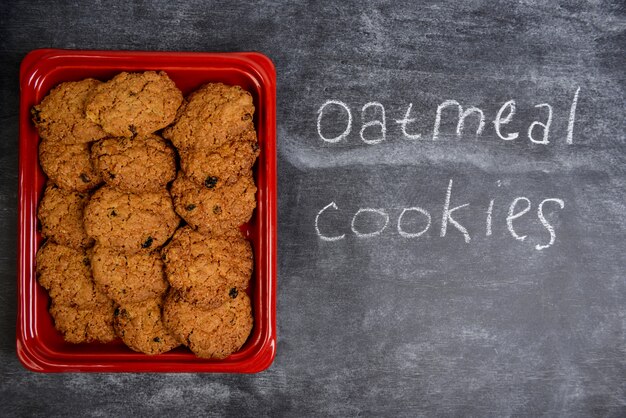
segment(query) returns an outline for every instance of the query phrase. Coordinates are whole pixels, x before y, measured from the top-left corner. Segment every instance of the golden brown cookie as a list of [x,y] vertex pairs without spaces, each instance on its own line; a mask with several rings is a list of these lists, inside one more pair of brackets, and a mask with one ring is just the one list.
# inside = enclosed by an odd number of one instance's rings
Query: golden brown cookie
[[85,228],[89,236],[95,239],[96,243],[130,254],[143,250],[151,250],[160,246],[172,236],[179,224],[179,219],[174,211],[169,193],[165,190],[137,194],[124,192],[108,186],[104,186],[95,192],[85,208],[84,215]]
[[182,94],[165,72],[146,71],[141,73],[134,73],[122,72],[109,81],[98,86],[85,104],[85,112],[88,119],[100,125],[111,136],[123,137],[142,136],[152,133],[165,127],[173,121],[182,102]]
[[135,303],[160,297],[164,295],[168,287],[160,252],[156,251],[148,252],[139,252],[135,254],[127,255],[114,249],[97,245],[92,249],[90,258],[94,281],[98,289],[119,304]]
[[89,195],[85,193],[81,193],[61,188],[50,182],[48,182],[38,209],[38,217],[40,221],[42,236],[56,243],[77,249],[91,246],[94,241],[87,236],[83,222],[83,211],[85,206],[89,199]]
[[163,248],[167,278],[172,287],[180,291],[181,295],[186,301],[200,305],[205,308],[215,307],[227,301],[232,295],[247,290],[251,278],[253,266],[253,256],[250,243],[241,237],[223,238],[211,238],[203,235],[187,226],[177,231],[168,245]]
[[175,153],[172,147],[163,139],[157,135],[151,134],[143,137],[127,138],[108,138],[95,143],[91,149],[91,157],[97,171],[106,183],[123,191],[139,192],[156,191],[166,187],[167,183],[174,179],[176,175]]
[[56,142],[44,140],[39,143],[39,159],[41,167],[50,180],[59,186],[66,189],[82,192],[86,192],[93,189],[101,183],[102,179],[94,169],[90,156],[90,144],[85,143],[66,145]]
[[93,79],[87,79],[76,82],[64,82],[52,89],[39,105],[33,107],[31,111],[32,117],[41,138],[51,142],[66,144],[74,144],[90,142],[104,137],[106,133],[96,124],[86,118],[84,110],[85,103],[97,86],[102,85],[100,81]]
[[249,220],[256,205],[256,187],[250,175],[240,177],[234,184],[218,186],[210,184],[206,186],[199,186],[179,172],[178,176],[172,184],[171,191],[176,212],[189,224],[204,234],[221,235],[231,235],[236,232],[237,228]]
[[239,350],[244,344],[251,332],[253,325],[253,319],[250,299],[246,293],[240,292],[232,299],[214,309],[202,309],[185,301],[177,291],[170,291],[163,307],[163,321],[172,334],[183,344],[187,346],[199,357],[208,358],[222,359]]
[[55,328],[62,333],[65,341],[72,343],[81,343],[98,342],[105,343],[113,341],[117,338],[113,326],[113,318],[114,306],[112,300],[86,308],[61,304],[53,301],[50,308],[50,312],[54,320]]
[[210,148],[222,145],[232,138],[238,136],[246,130],[254,129],[252,120],[254,112],[254,107],[252,97],[249,93],[238,86],[231,86],[220,83],[208,83],[189,95],[179,110],[173,125],[164,130],[163,135],[171,141],[177,149],[204,148]]
[[39,283],[49,291],[49,295],[57,304],[62,305],[76,306],[81,308],[85,308],[104,303],[109,300],[105,295],[97,290],[92,280],[89,257],[86,251],[74,249],[48,242],[39,249],[36,258],[36,270]]
[[202,187],[213,183],[217,186],[224,184],[233,184],[240,176],[249,175],[259,153],[259,149],[256,139],[256,134],[254,130],[247,130],[240,136],[221,146],[213,148],[183,149],[179,150],[181,168],[186,176]]
[[130,349],[150,355],[164,353],[180,345],[178,341],[163,324],[162,317],[162,310],[163,298],[154,298],[139,303],[127,304],[120,306],[115,310],[114,317],[114,327],[117,334]]

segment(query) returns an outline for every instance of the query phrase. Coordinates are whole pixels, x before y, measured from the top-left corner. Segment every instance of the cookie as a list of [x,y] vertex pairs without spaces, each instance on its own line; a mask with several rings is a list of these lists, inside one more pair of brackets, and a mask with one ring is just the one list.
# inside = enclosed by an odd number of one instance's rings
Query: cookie
[[253,319],[250,299],[246,293],[240,292],[232,299],[214,309],[202,309],[195,305],[187,302],[175,291],[169,291],[163,309],[163,321],[172,334],[183,344],[189,347],[198,357],[207,358],[222,359],[239,350],[244,344],[251,332],[253,325]]
[[95,239],[96,243],[130,254],[143,250],[149,251],[162,245],[171,237],[179,224],[179,219],[174,211],[169,193],[165,190],[135,194],[121,191],[105,185],[94,193],[85,208],[84,215],[84,224],[88,235]]
[[143,302],[119,306],[114,313],[114,327],[117,334],[128,347],[135,351],[151,355],[163,353],[168,351],[180,345],[178,341],[163,324],[161,307],[162,309],[163,298],[155,298]]
[[98,289],[119,304],[136,303],[160,297],[164,295],[168,287],[160,252],[156,251],[150,252],[141,252],[129,255],[120,252],[97,244],[91,251],[91,263],[93,279]]
[[247,290],[252,273],[253,265],[253,256],[250,243],[241,237],[235,237],[228,239],[207,237],[186,226],[177,231],[168,245],[162,249],[164,257],[167,279],[173,288],[178,289],[185,300],[206,308],[215,307],[225,302],[235,294]]
[[174,124],[163,131],[163,135],[171,141],[177,149],[210,148],[225,144],[231,138],[238,136],[244,131],[253,129],[253,122],[254,106],[251,94],[238,86],[231,86],[220,83],[208,83],[189,95],[179,110]]
[[94,79],[86,79],[78,82],[64,82],[52,89],[39,105],[33,107],[31,111],[32,118],[41,138],[51,142],[65,144],[76,144],[90,142],[103,138],[106,134],[100,126],[86,118],[84,110],[86,101],[94,91],[96,87],[103,83]]
[[107,343],[117,339],[113,326],[113,320],[114,306],[112,301],[95,305],[87,308],[61,304],[53,301],[50,308],[50,312],[54,320],[55,328],[62,333],[65,341],[76,344],[94,342]]
[[165,127],[173,121],[183,98],[181,92],[165,72],[146,71],[141,73],[134,73],[122,72],[109,81],[97,86],[85,105],[85,114],[88,119],[100,125],[111,136],[123,137],[142,136],[152,133]]
[[199,186],[180,172],[172,184],[171,191],[176,212],[189,224],[204,234],[223,235],[236,233],[237,228],[249,220],[256,205],[256,187],[251,175],[240,177],[234,184],[218,186],[210,183],[204,186]]
[[41,167],[50,180],[62,188],[82,192],[90,191],[102,183],[102,179],[95,170],[90,158],[90,144],[85,143],[66,145],[56,142],[44,140],[39,143],[39,159]]
[[39,250],[36,256],[36,270],[38,281],[49,293],[54,302],[60,305],[76,306],[82,308],[86,308],[105,303],[109,300],[105,295],[96,289],[91,276],[90,261],[87,252],[83,250],[77,250],[50,242],[46,242]]
[[186,176],[201,186],[208,185],[212,183],[216,185],[227,184],[232,184],[237,181],[238,177],[249,174],[259,154],[259,149],[256,138],[255,130],[247,130],[232,141],[219,147],[211,148],[183,149],[179,150],[181,168]]
[[89,199],[89,195],[85,193],[81,193],[61,188],[50,182],[47,185],[38,209],[38,217],[40,221],[42,236],[56,243],[77,249],[91,246],[94,241],[87,236],[83,222],[83,211],[85,206]]
[[156,191],[166,187],[167,183],[174,179],[176,175],[176,168],[175,153],[172,147],[163,139],[157,135],[151,134],[143,137],[127,138],[108,138],[95,143],[91,149],[91,156],[96,170],[106,183],[123,191],[139,192]]

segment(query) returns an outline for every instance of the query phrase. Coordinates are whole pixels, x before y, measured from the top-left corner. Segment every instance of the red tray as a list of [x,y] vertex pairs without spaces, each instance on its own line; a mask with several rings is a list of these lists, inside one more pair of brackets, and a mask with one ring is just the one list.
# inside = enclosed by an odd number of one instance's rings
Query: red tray
[[[42,372],[79,371],[90,372],[257,372],[266,369],[273,361],[276,349],[276,151],[276,84],[275,69],[270,59],[260,53],[207,53],[108,51],[82,51],[43,49],[32,51],[23,59],[20,71],[19,192],[17,356],[27,369]],[[107,344],[68,344],[55,329],[48,310],[49,300],[47,293],[36,281],[35,256],[41,240],[37,227],[37,209],[46,179],[38,164],[38,135],[30,119],[30,108],[41,101],[51,88],[63,81],[74,81],[89,77],[106,80],[123,71],[139,71],[164,69],[185,95],[208,81],[239,85],[252,93],[256,110],[255,119],[260,148],[260,155],[255,171],[257,207],[246,229],[254,248],[255,266],[250,292],[253,305],[254,323],[252,334],[240,351],[223,360],[207,360],[198,358],[185,348],[178,348],[168,353],[150,356],[134,352],[119,341]]]

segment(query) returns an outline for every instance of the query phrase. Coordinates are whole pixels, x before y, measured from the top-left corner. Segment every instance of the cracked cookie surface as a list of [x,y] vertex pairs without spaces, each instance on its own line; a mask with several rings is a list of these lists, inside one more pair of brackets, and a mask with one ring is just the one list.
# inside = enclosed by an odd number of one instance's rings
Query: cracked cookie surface
[[105,132],[113,136],[122,137],[143,136],[164,128],[172,122],[183,99],[180,91],[165,72],[146,71],[139,73],[122,72],[107,82],[97,86],[94,92],[87,100],[85,106],[85,114],[88,119],[102,126]]
[[59,186],[66,189],[82,192],[86,192],[93,189],[102,183],[102,179],[96,171],[90,158],[90,144],[86,143],[66,145],[45,140],[40,142],[39,147],[39,159],[41,167],[50,180]]
[[253,325],[253,319],[250,299],[246,293],[240,292],[236,297],[213,309],[203,309],[184,300],[177,291],[169,291],[163,309],[163,320],[166,326],[179,342],[189,347],[191,351],[199,357],[206,358],[222,359],[239,350],[250,335]]
[[253,121],[254,107],[251,94],[238,86],[232,86],[221,83],[209,83],[199,88],[188,96],[178,112],[174,124],[163,131],[164,137],[169,138],[177,149],[210,148],[223,145],[228,142],[231,138],[239,136],[243,132],[250,129],[254,129]]
[[108,186],[104,186],[95,192],[92,196],[84,211],[84,221],[87,234],[95,239],[96,243],[130,254],[144,250],[149,251],[162,245],[172,236],[181,221],[174,211],[169,193],[165,189],[157,192],[135,193],[124,192]]
[[163,353],[168,351],[180,345],[179,341],[174,337],[164,325],[162,319],[162,310],[163,298],[154,298],[139,303],[125,304],[117,307],[114,313],[114,327],[117,334],[128,347],[136,351],[151,355]]
[[84,308],[91,307],[102,303],[106,303],[109,299],[95,287],[92,277],[89,258],[86,250],[79,250],[48,242],[38,250],[36,257],[36,270],[38,282],[48,291],[50,296],[57,304],[73,306]]
[[106,343],[115,340],[117,336],[113,327],[113,322],[114,306],[112,301],[108,301],[88,308],[84,308],[60,304],[53,300],[50,309],[50,313],[53,317],[56,329],[62,333],[65,341],[76,344],[81,343],[97,342]]
[[174,179],[176,175],[175,151],[165,140],[157,135],[151,134],[143,137],[127,138],[107,138],[94,144],[91,149],[91,156],[96,170],[106,183],[121,190],[135,192],[157,191],[166,187],[167,183]]
[[61,188],[50,182],[48,182],[38,209],[38,217],[40,221],[42,237],[46,238],[53,242],[66,246],[74,248],[85,248],[91,246],[93,240],[87,236],[84,226],[83,217],[84,208],[89,199],[88,193],[81,193]]
[[234,184],[217,186],[210,184],[201,187],[180,172],[172,184],[171,191],[176,211],[185,221],[203,234],[220,235],[232,235],[237,233],[237,228],[249,220],[256,205],[256,199],[255,194],[257,190],[251,175],[241,176]]
[[86,118],[84,110],[86,102],[96,89],[103,82],[93,79],[85,79],[80,81],[62,83],[52,89],[39,105],[34,106],[31,111],[32,118],[40,136],[44,140],[64,144],[74,144],[90,142],[103,138],[106,134],[99,125]]
[[114,249],[96,245],[91,251],[91,264],[93,275],[93,279],[98,289],[118,304],[135,303],[163,296],[167,290],[168,283],[165,277],[164,265],[159,251],[145,252],[140,252],[133,254],[125,254]]
[[218,185],[235,183],[239,177],[249,174],[259,154],[257,139],[254,129],[249,129],[231,141],[221,146],[212,148],[205,148],[183,149],[179,150],[181,168],[185,175],[197,184],[201,186],[214,181]]
[[250,243],[241,237],[223,238],[214,238],[205,236],[187,226],[177,230],[169,244],[162,250],[164,258],[167,279],[172,287],[180,291],[181,296],[187,301],[208,308],[218,306],[248,288],[252,273],[253,265],[253,255]]

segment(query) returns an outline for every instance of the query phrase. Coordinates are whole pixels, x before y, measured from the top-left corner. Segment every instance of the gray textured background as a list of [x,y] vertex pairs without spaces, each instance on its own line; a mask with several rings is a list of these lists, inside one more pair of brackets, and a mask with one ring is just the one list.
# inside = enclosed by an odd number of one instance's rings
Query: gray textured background
[[[496,2],[475,0],[463,2],[312,2],[292,4],[270,1],[245,3],[161,0],[156,2],[3,1],[0,6],[0,90],[2,94],[0,156],[0,403],[0,415],[65,416],[69,414],[131,416],[185,413],[207,415],[323,415],[626,416],[626,277],[625,238],[626,155],[624,111],[626,12],[623,2]],[[18,68],[26,52],[40,47],[204,51],[261,51],[272,58],[277,68],[279,197],[278,353],[272,368],[258,375],[36,374],[23,370],[15,355],[16,283]],[[488,122],[482,136],[452,137],[453,123],[442,124],[442,141],[405,142],[393,120],[401,118],[412,102],[416,129],[428,137],[437,105],[448,98],[484,109]],[[317,109],[328,99],[343,100],[353,110],[355,125],[349,138],[337,144],[322,143],[316,132]],[[370,147],[359,139],[361,105],[373,101],[384,103],[389,124],[387,141]],[[349,231],[351,215],[362,207],[386,208],[392,223],[378,238],[358,239]],[[433,213],[433,226],[420,240],[399,238],[394,224],[403,207],[417,205]],[[473,236],[468,245],[452,227],[444,239],[438,236],[446,187],[453,178],[452,205],[471,204],[457,215]],[[548,237],[534,214],[537,203],[545,197],[561,197],[567,205],[549,216],[558,236],[554,246],[541,252],[532,247]],[[524,136],[529,124],[543,114],[532,106],[548,102],[554,109],[550,146],[532,146]],[[515,98],[519,110],[508,128],[520,130],[520,139],[509,144],[497,138],[490,123],[501,104]],[[533,201],[533,212],[515,223],[529,237],[525,242],[514,241],[506,229],[507,205],[518,195]],[[340,206],[319,224],[328,233],[346,233],[345,240],[324,243],[315,235],[315,214],[333,200]],[[573,146],[564,144],[568,108],[577,87],[581,88]],[[485,237],[485,210],[494,197],[493,236]],[[334,126],[328,118],[327,132],[341,132],[340,119]]]

